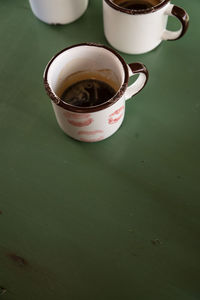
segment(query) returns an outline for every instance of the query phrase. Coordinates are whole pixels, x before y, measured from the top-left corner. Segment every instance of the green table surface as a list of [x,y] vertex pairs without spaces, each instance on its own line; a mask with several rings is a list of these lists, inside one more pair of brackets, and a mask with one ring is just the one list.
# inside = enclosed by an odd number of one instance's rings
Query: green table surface
[[[50,58],[61,49],[80,42],[94,42],[107,44],[103,33],[102,14],[102,4],[100,0],[91,0],[87,12],[77,21],[69,25],[61,26],[48,26],[34,17],[26,0],[0,0],[0,142],[0,289],[1,299],[16,300],[44,300],[48,299],[89,300],[200,300],[200,178],[199,174],[200,140],[200,35],[199,0],[175,0],[175,4],[185,7],[190,16],[190,27],[188,33],[181,39],[175,42],[164,42],[155,50],[147,54],[139,55],[129,55],[121,54],[128,63],[141,61],[148,67],[150,74],[149,82],[144,90],[128,102],[125,120],[119,131],[110,138],[102,142],[90,144],[78,142],[66,136],[58,127],[50,102],[44,90],[42,79],[43,71]],[[169,28],[175,29],[179,24],[170,17]]]

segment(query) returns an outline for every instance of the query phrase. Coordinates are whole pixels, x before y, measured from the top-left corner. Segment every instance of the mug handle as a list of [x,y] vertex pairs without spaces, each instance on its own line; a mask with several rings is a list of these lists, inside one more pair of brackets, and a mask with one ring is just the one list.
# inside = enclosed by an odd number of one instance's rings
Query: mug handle
[[173,31],[165,30],[165,31],[162,38],[164,39],[162,40],[167,40],[171,41],[180,39],[186,32],[188,28],[189,24],[189,16],[185,10],[179,7],[172,4],[170,4],[167,9],[165,13],[166,14],[169,16],[173,16],[177,18],[178,18],[181,23],[181,29],[177,31]]
[[128,65],[129,73],[129,78],[137,74],[139,74],[139,76],[138,78],[133,84],[128,87],[125,93],[125,100],[131,99],[130,98],[134,95],[135,95],[141,91],[147,83],[149,75],[148,71],[144,64],[137,62],[138,63],[133,63]]

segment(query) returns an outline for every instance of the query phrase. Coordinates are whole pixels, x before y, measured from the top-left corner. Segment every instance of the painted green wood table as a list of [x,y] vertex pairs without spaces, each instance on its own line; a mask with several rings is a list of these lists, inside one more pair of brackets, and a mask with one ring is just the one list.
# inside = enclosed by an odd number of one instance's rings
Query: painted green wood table
[[[199,84],[200,56],[199,16],[200,4],[199,0],[179,0],[173,1],[187,10],[191,19],[189,31],[184,38],[175,42],[165,42],[150,54],[135,56],[121,54],[128,63],[139,61],[145,63],[150,72],[149,83],[143,91],[127,103],[127,111],[124,123],[117,133],[103,142],[91,144],[77,142],[68,137],[59,129],[49,100],[43,88],[42,77],[44,68],[49,59],[58,51],[73,44],[87,41],[107,44],[103,34],[102,19],[102,5],[100,0],[91,0],[87,12],[77,22],[64,26],[49,26],[36,19],[33,15],[26,0],[0,0],[0,142],[0,185],[0,299],[15,300],[42,300],[46,299],[91,300],[200,300],[200,180],[199,175],[200,133],[200,101]],[[174,28],[179,25],[172,21],[168,25]]]

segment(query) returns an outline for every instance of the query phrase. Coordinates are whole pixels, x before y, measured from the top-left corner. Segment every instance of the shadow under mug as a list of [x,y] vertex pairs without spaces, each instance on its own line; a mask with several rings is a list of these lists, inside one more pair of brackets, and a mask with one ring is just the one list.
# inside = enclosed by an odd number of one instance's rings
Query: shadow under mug
[[[145,66],[140,63],[135,63],[127,65],[123,59],[118,53],[106,46],[93,43],[84,43],[72,46],[61,51],[52,58],[48,64],[44,72],[44,82],[45,88],[51,100],[57,121],[60,127],[66,134],[75,139],[86,142],[96,142],[107,138],[116,132],[122,123],[124,117],[126,100],[139,92],[145,85],[148,79],[148,72]],[[106,80],[115,82],[117,89],[116,93],[111,99],[96,106],[84,107],[75,106],[65,102],[58,96],[60,89],[70,76],[79,72],[89,71],[87,70],[102,73]],[[139,73],[139,76],[134,83],[128,86],[128,82],[130,77]]]
[[[170,3],[170,0],[163,0],[158,1],[158,5],[145,9],[136,10],[128,9],[116,4],[118,2],[114,0],[103,0],[104,33],[106,38],[111,45],[118,50],[130,54],[140,54],[148,52],[155,48],[164,40],[176,40],[182,37],[186,33],[189,22],[189,17],[185,10]],[[173,32],[166,29],[167,26],[168,16],[173,16],[179,19],[181,23],[181,29]]]
[[86,11],[88,4],[88,0],[29,0],[30,5],[34,15],[43,22],[54,25],[59,24],[67,24],[72,22],[78,19]]

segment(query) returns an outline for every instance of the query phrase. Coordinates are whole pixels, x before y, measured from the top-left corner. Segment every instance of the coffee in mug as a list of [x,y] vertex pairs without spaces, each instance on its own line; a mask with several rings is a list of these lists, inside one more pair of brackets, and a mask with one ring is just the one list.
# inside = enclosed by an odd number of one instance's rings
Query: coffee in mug
[[127,9],[136,10],[141,10],[150,8],[156,6],[162,2],[164,1],[162,0],[113,0],[113,3],[117,4],[119,6]]
[[99,105],[107,101],[113,97],[117,92],[118,87],[114,81],[109,80],[100,73],[105,73],[103,69],[102,71],[81,71],[71,75],[65,79],[62,85],[58,94],[64,102],[74,106],[85,107],[89,107]]

